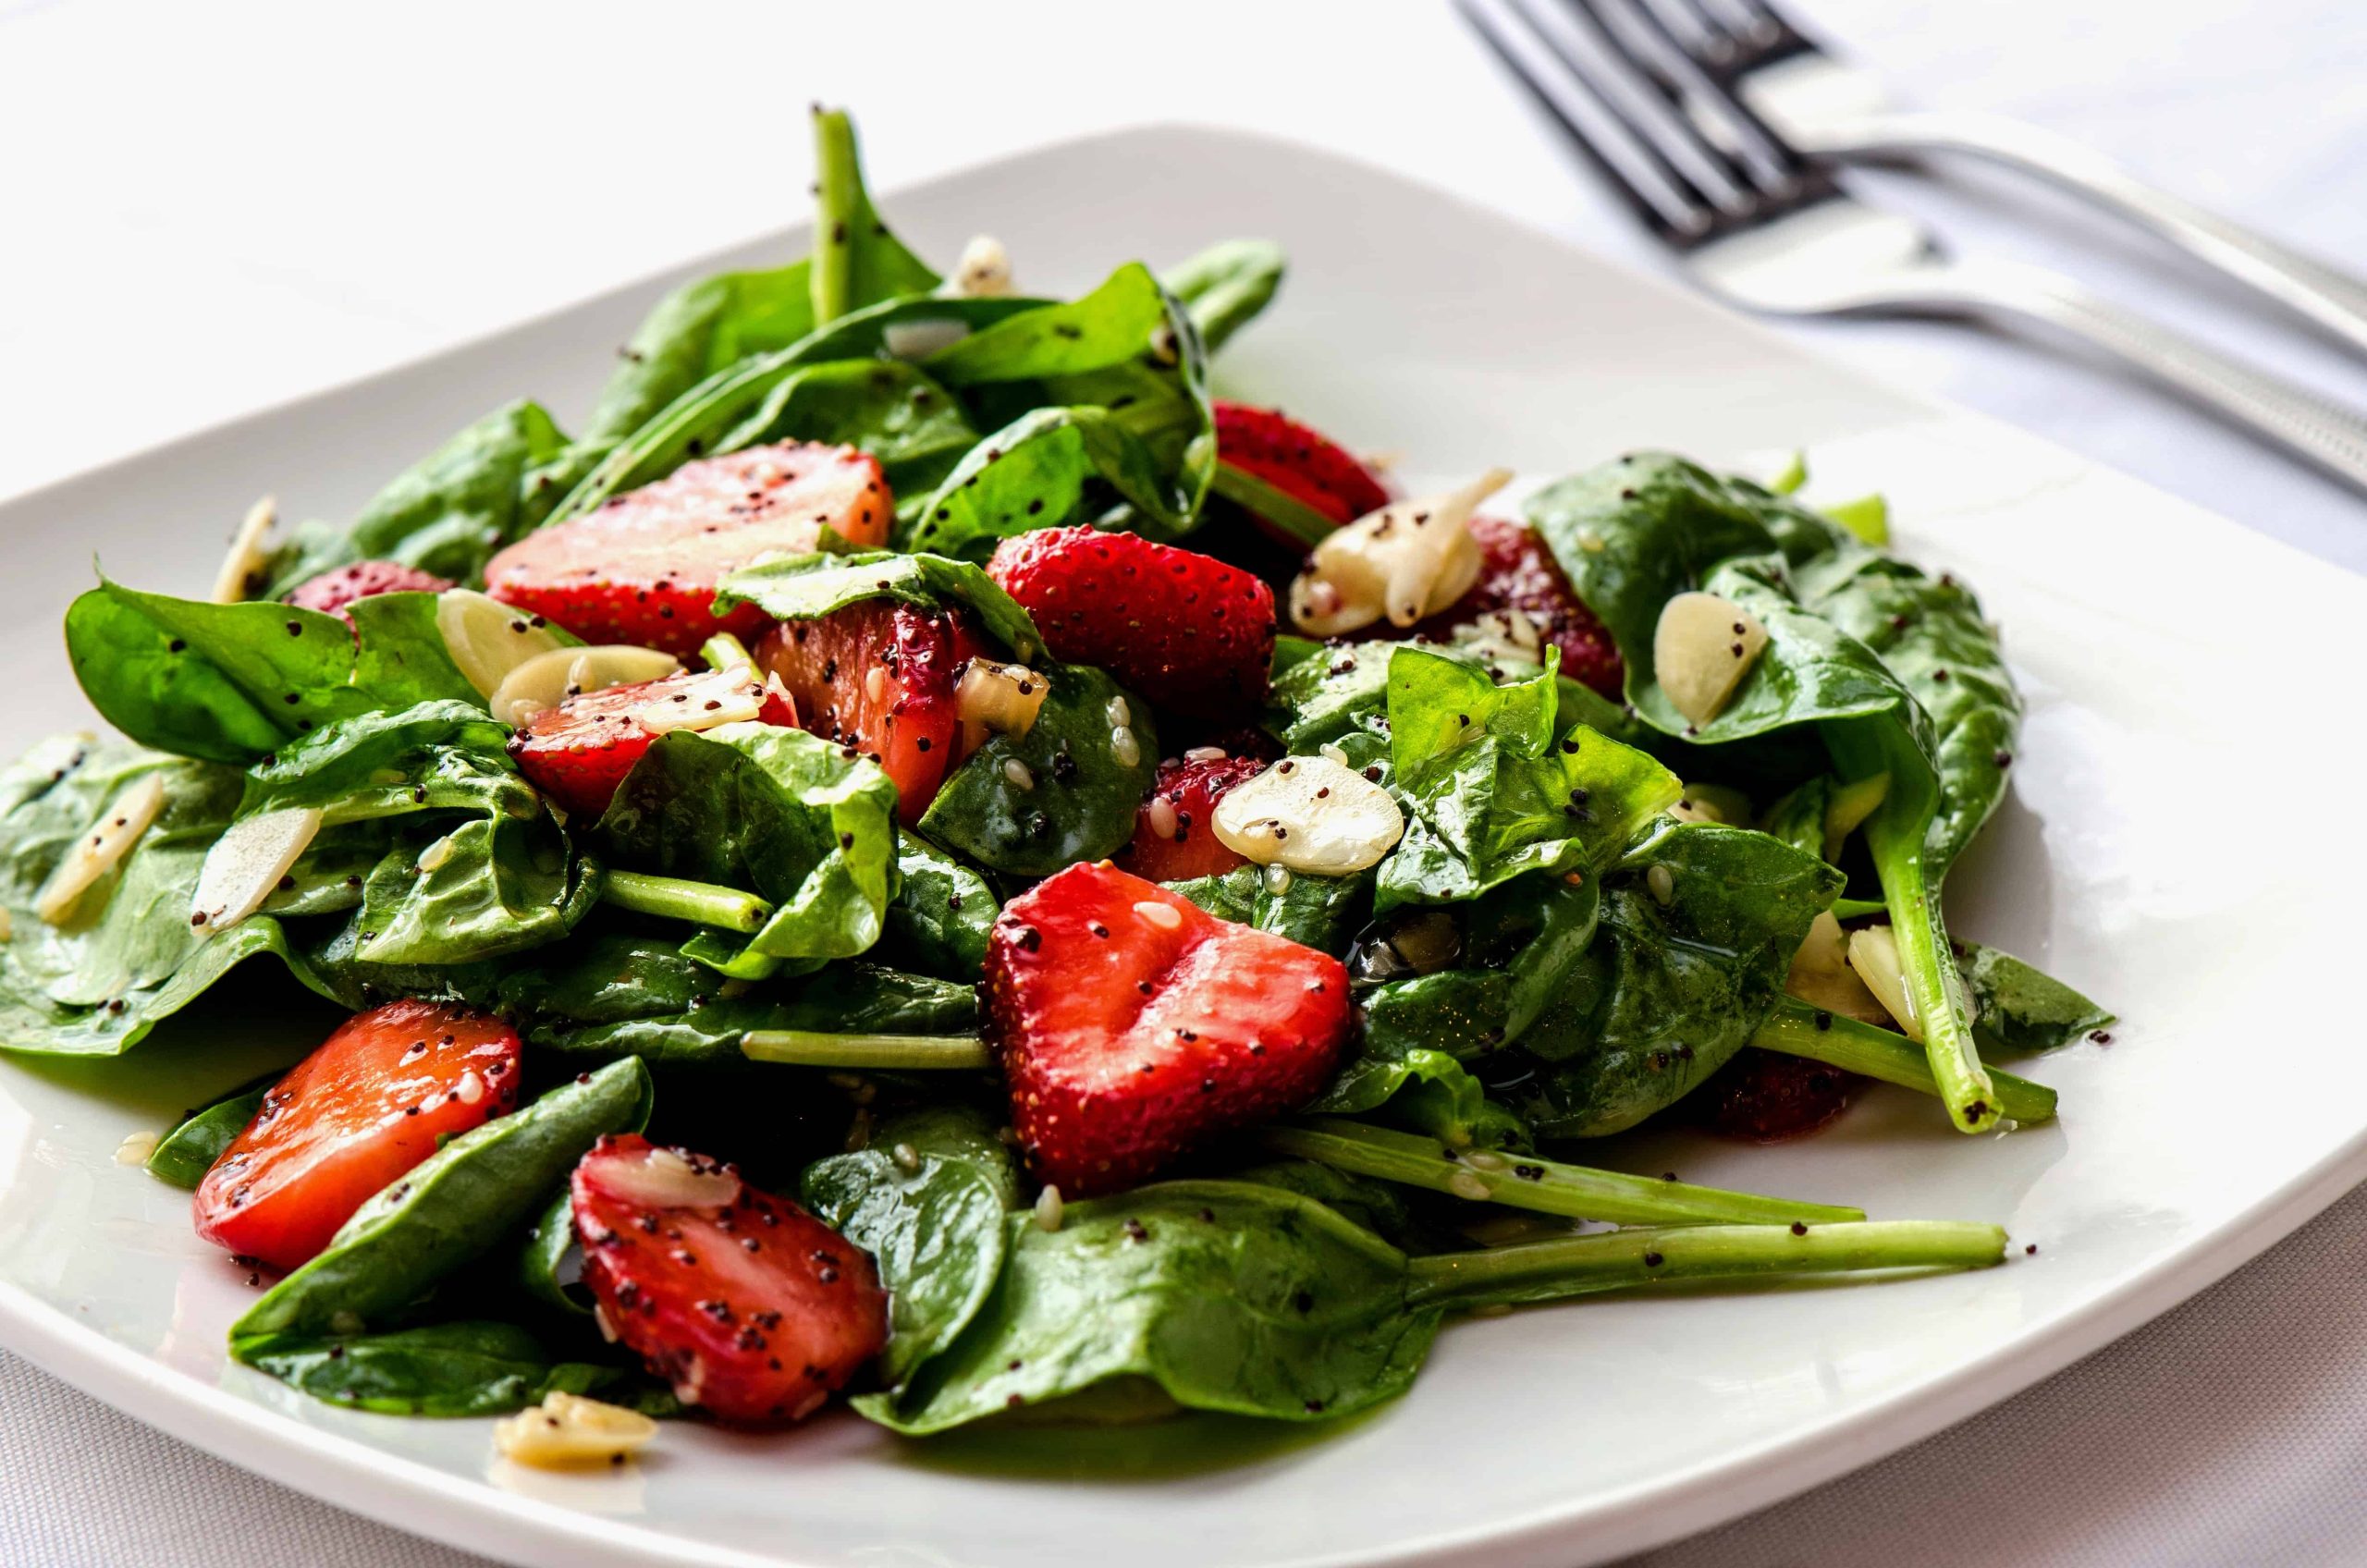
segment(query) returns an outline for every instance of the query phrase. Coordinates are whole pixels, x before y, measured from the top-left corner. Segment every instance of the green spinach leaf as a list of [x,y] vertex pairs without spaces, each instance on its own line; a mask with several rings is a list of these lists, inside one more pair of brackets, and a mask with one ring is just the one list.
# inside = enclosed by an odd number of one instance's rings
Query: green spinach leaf
[[946,1348],[974,1318],[1000,1278],[1007,1250],[1005,1216],[1018,1202],[1014,1157],[988,1117],[968,1107],[944,1105],[900,1115],[878,1124],[865,1150],[829,1158],[809,1168],[802,1181],[802,1199],[816,1214],[873,1256],[890,1297],[889,1338],[878,1362],[879,1378],[890,1390],[902,1388],[924,1363]]
[[232,1342],[236,1358],[319,1400],[341,1406],[384,1414],[450,1417],[492,1415],[528,1408],[556,1390],[595,1396],[656,1415],[674,1415],[680,1403],[638,1370],[622,1366],[558,1359],[534,1332],[502,1321],[456,1321],[371,1333],[337,1334],[276,1332],[242,1336]]
[[991,925],[1000,906],[986,876],[912,832],[899,837],[901,887],[887,913],[879,957],[924,974],[973,984],[981,979]]
[[816,110],[814,117],[816,165],[816,226],[811,269],[812,319],[828,324],[852,311],[885,300],[928,292],[938,285],[938,276],[895,239],[875,211],[864,181],[853,127],[844,112]]
[[1217,917],[1257,927],[1324,952],[1338,952],[1362,922],[1369,907],[1372,877],[1368,872],[1338,878],[1292,872],[1277,879],[1266,867],[1250,864],[1222,874],[1169,884],[1171,889]]
[[637,869],[748,888],[772,901],[775,913],[747,942],[753,952],[808,968],[868,950],[880,937],[896,873],[895,787],[879,766],[803,730],[742,722],[701,732],[679,731],[660,737],[629,774],[598,825],[599,839],[619,864]]
[[143,1166],[150,1174],[182,1189],[194,1190],[215,1161],[254,1117],[275,1076],[251,1088],[231,1094],[185,1118],[161,1140]]
[[[1049,687],[1034,724],[1024,735],[995,733],[950,774],[917,826],[923,836],[974,864],[1005,875],[1043,877],[1075,863],[1110,856],[1132,837],[1137,808],[1151,790],[1159,751],[1148,704],[1126,693],[1100,669],[1086,666],[1050,664],[1036,667]],[[1124,698],[1134,749],[1123,756],[1112,739],[1111,704]]]
[[2002,1053],[2023,1054],[2054,1049],[2114,1024],[2116,1016],[2071,987],[2010,954],[1977,943],[1960,943],[1958,962],[1972,1005],[1975,1028],[1984,1046]]

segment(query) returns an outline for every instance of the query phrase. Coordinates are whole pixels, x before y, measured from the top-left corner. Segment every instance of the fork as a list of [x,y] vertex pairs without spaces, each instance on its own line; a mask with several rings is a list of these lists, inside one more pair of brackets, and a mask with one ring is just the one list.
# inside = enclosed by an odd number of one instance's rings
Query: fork
[[2067,277],[2017,263],[1953,259],[1920,222],[1860,202],[1723,91],[1652,18],[1626,0],[1457,0],[1466,18],[1649,230],[1674,251],[1697,282],[1731,303],[1773,314],[1911,316],[1968,321],[2095,349],[2367,492],[2367,420],[2100,297]]
[[1700,67],[1806,156],[1844,161],[1897,161],[1936,152],[1974,155],[2038,177],[2144,228],[2301,317],[2328,337],[2367,355],[2367,282],[2145,183],[2115,163],[2065,137],[2002,116],[1896,108],[1875,74],[1829,52],[1764,0],[1650,0]]

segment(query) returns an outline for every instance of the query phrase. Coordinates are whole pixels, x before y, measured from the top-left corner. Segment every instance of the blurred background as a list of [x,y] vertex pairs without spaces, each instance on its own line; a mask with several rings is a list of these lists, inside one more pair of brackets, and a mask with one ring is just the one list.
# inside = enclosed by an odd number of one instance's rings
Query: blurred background
[[[1004,153],[1122,124],[1188,119],[1266,130],[1342,150],[1441,185],[1640,268],[1669,270],[1441,3],[1198,0],[1188,6],[1059,0],[1000,6],[676,0],[662,6],[0,0],[0,495],[13,494],[232,417],[383,369],[796,220],[804,209],[806,103],[821,97],[858,112],[871,177],[883,191]],[[1995,1533],[1931,1528],[1978,1492],[2023,1563],[2328,1563],[2367,1561],[2367,1205],[2357,1194],[2232,1281],[2003,1408],[1871,1470],[1652,1560],[1663,1565],[1997,1562]],[[2068,134],[2184,195],[2358,271],[2367,251],[2367,22],[2348,0],[1797,0],[1805,19],[1924,104],[2010,113]],[[233,1537],[246,1564],[452,1568],[467,1560],[297,1498],[139,1427],[0,1354],[0,1563],[206,1563]],[[2118,373],[1945,325],[1784,323],[1778,327],[1891,381],[2005,418],[2342,565],[2367,570],[2367,518],[2357,496]],[[2106,221],[1968,169],[1943,184],[1883,178],[1882,196],[1930,217],[1959,250],[2039,259],[2352,403],[2367,407],[2367,372]]]

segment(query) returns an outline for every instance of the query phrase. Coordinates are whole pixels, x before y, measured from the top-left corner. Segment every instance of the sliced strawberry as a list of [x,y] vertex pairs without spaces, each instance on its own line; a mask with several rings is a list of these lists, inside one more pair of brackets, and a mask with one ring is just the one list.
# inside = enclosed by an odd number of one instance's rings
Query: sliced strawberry
[[776,684],[765,682],[742,666],[730,670],[690,672],[577,694],[527,719],[511,737],[508,750],[527,778],[572,815],[594,818],[607,808],[618,786],[659,734],[674,729],[700,729],[750,718],[775,725],[795,726],[797,710]]
[[1248,862],[1218,839],[1211,827],[1216,802],[1234,786],[1264,771],[1266,764],[1256,756],[1205,756],[1166,759],[1159,765],[1151,794],[1138,811],[1135,835],[1115,859],[1127,870],[1150,881],[1171,882],[1222,874]]
[[402,999],[351,1018],[268,1092],[254,1117],[209,1170],[194,1194],[194,1221],[199,1236],[238,1254],[288,1270],[314,1256],[363,1202],[433,1155],[442,1139],[472,1130],[516,1102],[521,1041],[514,1030],[489,1014],[452,1005]]
[[[1212,406],[1220,460],[1280,490],[1342,526],[1386,504],[1389,496],[1367,468],[1343,448],[1315,431],[1284,416],[1281,411],[1219,400]],[[1270,530],[1288,540],[1288,535],[1268,524]],[[1304,551],[1305,542],[1290,540]]]
[[926,809],[955,756],[958,728],[955,692],[963,667],[983,646],[961,612],[931,613],[896,601],[874,598],[851,604],[823,618],[782,623],[767,633],[754,650],[758,668],[777,677],[795,703],[800,726],[876,757],[899,790],[900,818],[909,826]]
[[283,595],[286,603],[352,620],[346,607],[357,600],[384,594],[411,591],[440,593],[456,585],[449,581],[405,564],[386,560],[362,560],[313,577]]
[[[1621,695],[1625,664],[1611,633],[1576,595],[1541,539],[1524,524],[1490,517],[1474,517],[1468,526],[1482,550],[1482,573],[1473,588],[1451,607],[1416,625],[1414,633],[1446,640],[1456,629],[1472,626],[1483,617],[1515,612],[1526,618],[1539,638],[1562,649],[1561,672],[1616,702]],[[1384,626],[1380,630],[1387,635],[1403,635]]]
[[485,570],[488,594],[565,625],[590,643],[638,643],[686,656],[719,630],[752,638],[768,623],[762,613],[745,605],[718,619],[711,611],[720,578],[767,554],[805,554],[816,548],[824,527],[866,547],[886,543],[894,504],[877,461],[852,447],[781,443],[683,465],[668,477],[611,499],[594,512],[541,530],[496,555]]
[[1714,1130],[1728,1136],[1758,1143],[1784,1142],[1819,1132],[1845,1112],[1863,1080],[1855,1074],[1816,1061],[1746,1047],[1690,1097],[1698,1118]]
[[585,1250],[582,1280],[594,1294],[603,1326],[672,1385],[677,1397],[727,1422],[756,1426],[797,1421],[810,1414],[882,1348],[887,1335],[887,1299],[869,1256],[795,1204],[744,1183],[734,1168],[683,1150],[656,1147],[639,1134],[605,1137],[577,1166],[570,1183],[572,1215]]
[[1272,590],[1257,577],[1208,557],[1125,533],[1073,527],[1032,532],[1001,542],[988,564],[989,575],[1032,614],[1050,653],[1064,660],[1097,665],[1159,706],[1203,717],[1242,717],[1263,704],[1277,629]]
[[1254,1123],[1306,1101],[1326,1083],[1349,1038],[1348,974],[1337,960],[1287,939],[1215,917],[1158,886],[1103,863],[1072,865],[1008,903],[990,933],[985,986],[1019,1138],[1036,1172],[1070,1196],[1104,1193],[1134,1184],[1208,1135]]

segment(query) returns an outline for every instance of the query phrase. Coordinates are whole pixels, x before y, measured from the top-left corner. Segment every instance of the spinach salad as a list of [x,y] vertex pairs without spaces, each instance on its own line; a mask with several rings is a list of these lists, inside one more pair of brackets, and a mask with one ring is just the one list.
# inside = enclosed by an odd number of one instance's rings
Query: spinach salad
[[1874,1079],[1929,1097],[1935,1135],[2051,1119],[2054,1092],[1991,1064],[2102,1033],[2111,1015],[2016,957],[1950,936],[1943,884],[2007,789],[2022,706],[1972,591],[1893,555],[1880,501],[1825,509],[1665,453],[1626,453],[1504,500],[1502,471],[1417,496],[1279,410],[1211,398],[1208,360],[1276,298],[1282,255],[1240,239],[1161,269],[1129,261],[1075,300],[1030,297],[991,239],[942,273],[898,240],[866,195],[846,117],[817,110],[815,253],[681,287],[643,321],[576,435],[525,400],[471,423],[348,521],[281,529],[259,508],[208,595],[101,577],[65,614],[72,668],[112,733],[45,741],[0,778],[0,1046],[30,1056],[117,1056],[195,1006],[235,1023],[291,994],[346,1016],[293,1065],[192,1110],[147,1161],[260,1287],[229,1335],[235,1359],[324,1400],[389,1415],[505,1415],[504,1449],[529,1462],[617,1461],[667,1415],[783,1425],[843,1394],[865,1418],[916,1438],[983,1421],[1216,1411],[1308,1422],[1362,1411],[1405,1390],[1444,1323],[1473,1312],[1683,1281],[1981,1268],[2005,1256],[1998,1228],[1698,1186],[1592,1164],[1588,1141],[1672,1118],[1767,1142],[1814,1131]]

